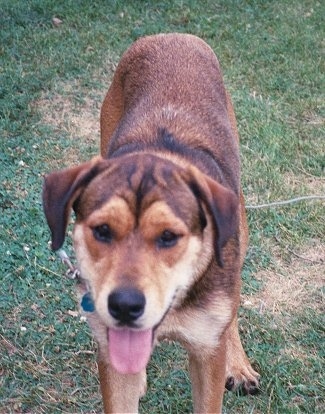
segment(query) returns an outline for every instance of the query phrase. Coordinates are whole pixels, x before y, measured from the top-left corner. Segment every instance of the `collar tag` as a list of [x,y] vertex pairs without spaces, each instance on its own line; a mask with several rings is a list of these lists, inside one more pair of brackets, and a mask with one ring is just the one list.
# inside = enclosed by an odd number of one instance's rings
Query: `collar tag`
[[94,302],[91,296],[91,294],[92,293],[88,292],[82,297],[81,304],[81,306],[84,311],[87,312],[93,312],[95,311],[95,307]]

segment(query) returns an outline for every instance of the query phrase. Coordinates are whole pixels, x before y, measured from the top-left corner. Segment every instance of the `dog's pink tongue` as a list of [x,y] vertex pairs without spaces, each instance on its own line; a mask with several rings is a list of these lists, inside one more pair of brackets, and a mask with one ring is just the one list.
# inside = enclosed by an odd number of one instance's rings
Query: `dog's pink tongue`
[[146,366],[150,357],[152,349],[152,329],[141,331],[136,331],[126,328],[117,330],[113,329],[108,329],[109,349],[110,361],[115,369],[122,374],[134,374],[143,370]]

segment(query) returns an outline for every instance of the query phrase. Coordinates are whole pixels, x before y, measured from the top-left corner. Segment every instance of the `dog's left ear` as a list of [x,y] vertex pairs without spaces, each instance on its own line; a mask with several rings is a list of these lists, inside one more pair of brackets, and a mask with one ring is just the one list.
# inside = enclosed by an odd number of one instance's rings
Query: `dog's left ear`
[[52,241],[52,250],[58,250],[62,245],[65,238],[65,233],[69,218],[70,213],[73,203],[79,195],[84,187],[97,175],[100,169],[100,165],[104,164],[101,157],[95,157],[90,161],[82,164],[78,166],[51,173],[44,178],[43,191],[43,207],[47,222],[51,231]]
[[190,167],[190,176],[188,183],[195,196],[204,203],[212,217],[215,233],[215,240],[214,245],[216,259],[220,267],[223,267],[222,253],[222,249],[229,239],[237,232],[239,221],[239,198],[234,192],[201,172],[194,167]]

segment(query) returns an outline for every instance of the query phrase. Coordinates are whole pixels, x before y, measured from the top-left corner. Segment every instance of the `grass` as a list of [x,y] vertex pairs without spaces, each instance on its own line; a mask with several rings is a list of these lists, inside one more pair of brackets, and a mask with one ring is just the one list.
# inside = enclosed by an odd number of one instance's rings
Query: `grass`
[[[176,31],[197,34],[206,40],[219,56],[227,86],[233,96],[240,130],[244,192],[249,205],[302,195],[325,193],[324,88],[324,75],[322,58],[324,5],[319,1],[306,0],[262,1],[223,0],[217,1],[97,1],[0,0],[0,60],[0,160],[1,164],[0,217],[1,290],[0,301],[0,413],[100,413],[101,406],[95,360],[95,347],[86,324],[80,320],[73,291],[74,282],[63,277],[65,270],[48,248],[49,235],[41,208],[40,194],[43,173],[85,160],[98,152],[99,108],[120,54],[140,35]],[[262,376],[261,393],[254,397],[244,397],[231,392],[225,395],[224,413],[322,413],[324,408],[323,294],[325,245],[324,202],[314,201],[261,210],[248,210],[251,240],[243,275],[244,283],[240,315],[242,338],[249,355]],[[149,368],[149,391],[141,403],[141,413],[189,413],[192,408],[186,356],[178,345],[162,344],[155,353]],[[56,27],[52,22],[54,16],[63,22]]]

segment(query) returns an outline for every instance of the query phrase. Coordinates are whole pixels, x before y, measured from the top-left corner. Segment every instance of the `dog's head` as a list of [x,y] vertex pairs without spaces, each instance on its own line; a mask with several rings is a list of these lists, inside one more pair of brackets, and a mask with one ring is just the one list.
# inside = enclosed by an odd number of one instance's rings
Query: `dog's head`
[[218,264],[222,267],[222,249],[229,239],[236,233],[238,224],[238,199],[234,193],[191,166],[181,167],[172,162],[156,156],[147,154],[133,154],[110,160],[97,159],[79,166],[50,174],[45,179],[43,194],[44,211],[52,234],[52,247],[55,251],[62,246],[71,208],[77,213],[73,239],[77,257],[82,276],[88,283],[98,317],[108,332],[111,362],[119,372],[137,372],[145,366],[150,355],[154,329],[161,323],[168,310],[180,304],[189,288],[204,271],[215,255]]

